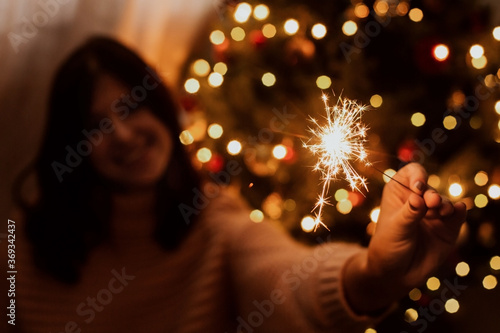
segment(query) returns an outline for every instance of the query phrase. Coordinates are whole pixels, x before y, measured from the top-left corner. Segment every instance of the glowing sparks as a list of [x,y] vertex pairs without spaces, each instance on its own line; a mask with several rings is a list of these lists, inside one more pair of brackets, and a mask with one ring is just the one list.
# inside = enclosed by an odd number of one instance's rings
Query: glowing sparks
[[368,165],[371,164],[366,161],[367,154],[364,147],[367,129],[361,122],[361,116],[367,108],[347,99],[339,98],[336,106],[329,106],[327,102],[329,98],[324,94],[322,97],[325,105],[326,116],[325,118],[326,124],[321,126],[317,120],[311,119],[315,127],[309,129],[312,135],[311,139],[304,143],[304,147],[308,148],[314,155],[318,156],[318,161],[314,168],[322,173],[323,189],[313,210],[317,210],[315,222],[315,230],[320,224],[328,229],[321,219],[324,205],[330,203],[327,196],[329,191],[330,181],[335,180],[343,176],[353,190],[361,191],[361,187],[367,189],[366,180],[357,173],[351,164],[352,161],[362,161]]

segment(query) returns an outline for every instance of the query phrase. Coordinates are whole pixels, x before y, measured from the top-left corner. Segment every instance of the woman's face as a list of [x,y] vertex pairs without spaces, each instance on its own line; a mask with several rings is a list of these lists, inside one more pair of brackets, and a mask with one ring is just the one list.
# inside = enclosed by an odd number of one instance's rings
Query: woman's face
[[169,131],[157,117],[146,107],[133,108],[136,104],[131,95],[130,89],[109,75],[102,75],[96,85],[90,110],[90,122],[102,135],[102,141],[95,140],[90,158],[92,165],[101,176],[121,186],[128,188],[138,188],[151,187],[161,178],[167,167],[170,159],[173,146]]

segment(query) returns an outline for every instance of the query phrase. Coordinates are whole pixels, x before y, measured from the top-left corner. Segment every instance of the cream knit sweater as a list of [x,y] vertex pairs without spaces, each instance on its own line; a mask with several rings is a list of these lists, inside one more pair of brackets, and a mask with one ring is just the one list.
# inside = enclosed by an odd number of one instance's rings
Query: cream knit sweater
[[180,247],[174,252],[163,252],[139,223],[122,234],[119,241],[94,249],[77,286],[68,286],[60,283],[36,269],[32,263],[28,245],[24,239],[19,220],[17,225],[16,254],[17,277],[16,284],[16,326],[7,325],[7,318],[2,316],[0,328],[8,327],[8,331],[33,333],[88,332],[199,332],[212,333],[239,332],[243,333],[264,332],[361,332],[372,318],[356,316],[346,303],[342,288],[342,268],[348,258],[362,249],[348,244],[324,243],[315,247],[307,247],[296,242],[267,221],[257,224],[250,221],[248,208],[236,194],[224,189],[219,196],[213,199]]

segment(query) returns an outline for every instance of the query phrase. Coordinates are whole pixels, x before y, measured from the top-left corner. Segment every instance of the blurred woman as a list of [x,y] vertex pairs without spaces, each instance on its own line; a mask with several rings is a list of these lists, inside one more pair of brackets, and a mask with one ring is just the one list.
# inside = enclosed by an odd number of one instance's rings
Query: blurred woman
[[327,243],[310,248],[297,243],[268,223],[255,224],[250,221],[248,207],[234,190],[203,182],[193,168],[179,141],[180,127],[177,120],[177,106],[157,74],[133,52],[114,40],[95,36],[69,56],[56,74],[50,100],[50,110],[46,133],[35,167],[39,188],[38,200],[32,205],[19,200],[24,212],[18,219],[16,302],[17,320],[15,330],[22,332],[307,332],[356,332],[380,317],[411,288],[420,284],[441,264],[452,249],[465,214],[465,204],[455,204],[426,187],[426,172],[419,165],[409,164],[395,176],[412,189],[414,193],[390,181],[384,190],[377,230],[367,250],[351,244]]

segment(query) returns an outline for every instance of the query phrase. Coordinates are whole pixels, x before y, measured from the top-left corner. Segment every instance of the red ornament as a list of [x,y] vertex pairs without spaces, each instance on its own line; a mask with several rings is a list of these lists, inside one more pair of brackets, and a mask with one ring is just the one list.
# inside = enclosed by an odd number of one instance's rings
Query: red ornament
[[206,168],[209,172],[216,173],[220,172],[223,169],[224,165],[224,159],[220,154],[214,153],[211,159],[205,165]]
[[356,191],[352,191],[348,192],[348,199],[352,204],[353,207],[356,207],[362,204],[365,198],[362,194]]
[[265,36],[263,34],[261,30],[254,30],[250,32],[250,40],[251,42],[256,48],[260,48],[265,45],[267,40]]
[[216,62],[228,62],[229,55],[228,54],[229,44],[230,44],[228,39],[226,38],[221,44],[215,45],[213,46],[213,50],[214,54],[213,57]]
[[198,102],[196,98],[192,95],[188,95],[181,96],[179,102],[183,109],[189,112],[196,108],[198,104]]
[[397,154],[399,159],[404,162],[409,162],[413,160],[414,154],[417,147],[414,141],[415,140],[407,140],[402,143],[398,149],[398,153]]
[[448,69],[451,60],[449,54],[445,60],[439,60],[436,58],[434,53],[435,47],[441,44],[445,44],[442,39],[434,38],[427,38],[417,42],[415,48],[414,57],[416,64],[420,70],[426,74],[433,75],[440,74]]

